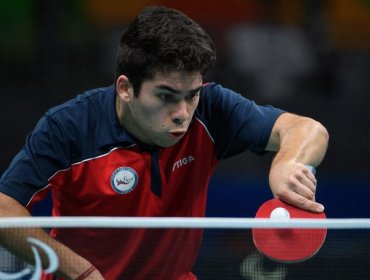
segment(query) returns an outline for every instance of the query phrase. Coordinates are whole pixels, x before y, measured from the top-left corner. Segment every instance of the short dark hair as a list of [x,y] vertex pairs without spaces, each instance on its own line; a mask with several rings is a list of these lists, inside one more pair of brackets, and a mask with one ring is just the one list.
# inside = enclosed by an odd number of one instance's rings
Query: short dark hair
[[136,17],[122,36],[118,50],[117,58],[116,79],[121,75],[126,75],[133,86],[134,93],[137,97],[143,81],[153,78],[156,71],[169,71],[176,70],[194,71],[199,70],[203,75],[214,67],[216,59],[216,53],[214,45],[209,35],[194,21],[179,11],[159,6],[151,6],[146,8],[140,13]]

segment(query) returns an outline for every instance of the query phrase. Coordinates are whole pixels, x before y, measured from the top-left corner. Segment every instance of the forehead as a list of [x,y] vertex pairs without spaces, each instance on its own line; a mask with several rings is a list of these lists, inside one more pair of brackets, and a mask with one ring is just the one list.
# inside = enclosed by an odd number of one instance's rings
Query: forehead
[[154,86],[166,85],[178,90],[192,89],[198,87],[202,84],[202,76],[200,71],[176,71],[156,71],[152,79],[147,81]]

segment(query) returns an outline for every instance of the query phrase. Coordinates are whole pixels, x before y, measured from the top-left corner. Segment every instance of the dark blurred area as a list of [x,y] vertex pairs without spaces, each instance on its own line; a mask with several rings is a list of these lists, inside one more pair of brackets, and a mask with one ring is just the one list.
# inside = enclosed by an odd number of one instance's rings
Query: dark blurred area
[[[13,157],[22,146],[27,135],[47,109],[71,98],[85,90],[113,83],[116,50],[119,38],[126,26],[143,7],[152,4],[163,5],[179,9],[200,23],[212,36],[218,50],[218,63],[216,69],[206,77],[208,81],[216,81],[260,103],[267,103],[295,113],[315,118],[326,126],[330,134],[330,146],[325,160],[319,168],[318,176],[361,178],[362,184],[370,188],[370,146],[369,110],[370,92],[370,0],[279,0],[179,1],[163,0],[159,1],[139,0],[135,1],[63,0],[28,0],[4,1],[0,2],[0,43],[1,141],[0,174],[4,171]],[[261,176],[265,178],[262,184],[267,184],[267,177],[271,155],[259,157],[246,153],[221,163],[217,172],[232,183],[236,175],[240,178]],[[354,182],[349,188],[355,195],[356,187]]]

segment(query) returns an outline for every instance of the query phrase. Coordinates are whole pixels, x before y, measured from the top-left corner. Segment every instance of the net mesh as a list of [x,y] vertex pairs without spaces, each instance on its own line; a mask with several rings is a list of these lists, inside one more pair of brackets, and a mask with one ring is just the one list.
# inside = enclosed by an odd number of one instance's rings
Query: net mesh
[[[196,220],[191,224],[192,219],[179,220],[173,223],[156,219],[148,219],[142,224],[140,219],[131,219],[128,224],[121,219],[96,219],[95,226],[93,217],[85,226],[77,226],[87,218],[64,220],[53,219],[51,224],[45,223],[25,224],[22,219],[12,218],[10,226],[7,219],[0,221],[0,231],[10,233],[6,246],[0,247],[0,279],[45,279],[46,274],[50,276],[55,273],[45,273],[50,267],[51,257],[47,254],[43,245],[37,243],[37,238],[28,237],[26,233],[39,226],[80,255],[90,259],[99,270],[108,272],[104,275],[106,279],[282,279],[367,279],[370,274],[370,220],[357,221],[349,219],[339,221],[327,220],[310,226],[290,221],[288,228],[328,228],[327,235],[322,247],[312,258],[296,263],[280,263],[264,256],[256,249],[252,235],[252,228],[286,227],[284,223],[265,221],[254,223],[254,219],[250,219],[250,225],[240,218],[239,228],[233,219],[219,219],[220,224],[207,224],[212,219]],[[22,237],[32,250],[30,262],[24,261],[18,254],[10,253],[8,247],[17,248]],[[38,258],[43,262],[43,270],[40,277]],[[306,243],[311,242],[310,237],[306,235]],[[58,252],[58,259],[63,259],[62,253]],[[29,218],[28,220],[41,221],[36,218]]]

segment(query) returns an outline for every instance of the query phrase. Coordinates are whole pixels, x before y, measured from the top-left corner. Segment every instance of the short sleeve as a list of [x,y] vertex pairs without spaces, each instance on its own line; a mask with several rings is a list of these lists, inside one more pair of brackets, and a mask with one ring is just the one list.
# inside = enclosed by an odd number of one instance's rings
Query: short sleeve
[[209,130],[215,142],[216,155],[220,159],[226,158],[240,153],[247,150],[259,155],[264,154],[274,123],[277,119],[284,111],[269,105],[261,106],[233,91],[213,83],[205,86],[201,92],[200,101],[197,113]]
[[57,171],[69,166],[69,148],[61,127],[57,121],[46,115],[38,123],[32,132],[27,136],[26,143],[15,157],[6,171],[5,171],[0,180],[0,191],[12,197],[25,206],[30,201],[34,194],[48,186],[48,179]]

